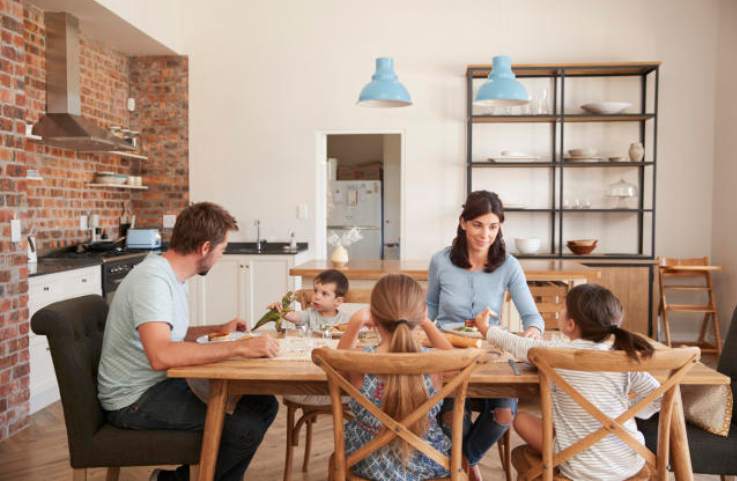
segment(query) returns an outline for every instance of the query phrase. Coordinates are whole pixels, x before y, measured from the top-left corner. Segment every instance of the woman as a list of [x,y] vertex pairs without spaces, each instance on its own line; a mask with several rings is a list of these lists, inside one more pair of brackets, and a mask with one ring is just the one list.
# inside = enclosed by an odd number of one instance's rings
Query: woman
[[[440,326],[472,320],[488,308],[495,313],[501,312],[505,290],[509,291],[523,322],[525,337],[540,338],[544,329],[544,322],[537,310],[522,269],[517,259],[507,254],[501,228],[504,218],[502,202],[496,194],[488,191],[475,191],[468,196],[459,220],[456,236],[451,246],[435,254],[430,262],[427,301],[429,317]],[[512,423],[516,409],[517,400],[512,398],[493,399],[471,399],[469,405],[481,413],[472,425],[469,421],[464,429],[464,455],[469,466],[472,481],[481,479],[477,464],[486,452],[502,436]],[[453,399],[446,399],[441,414],[444,426],[450,425],[450,416],[453,406]],[[490,322],[498,324],[500,319],[494,318]]]

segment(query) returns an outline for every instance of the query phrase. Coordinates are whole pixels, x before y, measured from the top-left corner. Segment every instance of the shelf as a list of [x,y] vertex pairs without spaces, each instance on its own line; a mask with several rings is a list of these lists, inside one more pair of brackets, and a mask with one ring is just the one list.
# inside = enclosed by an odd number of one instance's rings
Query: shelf
[[607,115],[601,114],[566,114],[562,116],[556,115],[494,115],[488,114],[476,115],[472,115],[470,119],[472,123],[550,123],[557,122],[561,123],[606,122],[626,122],[645,121],[655,118],[655,114],[624,113],[626,114]]
[[487,168],[491,167],[494,168],[551,168],[555,167],[558,168],[562,167],[569,168],[588,168],[592,167],[599,168],[625,168],[651,166],[655,164],[652,162],[636,162],[624,161],[618,162],[612,161],[590,162],[549,162],[545,161],[525,162],[507,162],[478,161],[470,163],[472,167]]
[[652,212],[652,209],[642,209],[634,208],[632,209],[624,208],[565,208],[559,210],[565,213],[627,213]]
[[[660,61],[648,61],[644,62],[584,63],[540,64],[512,64],[512,70],[518,77],[551,77],[558,76],[564,72],[566,77],[614,76],[635,76],[642,75],[652,72],[660,65]],[[467,65],[467,76],[475,78],[486,78],[490,72],[492,65],[486,64]]]
[[528,212],[537,213],[544,212],[542,213],[549,212],[554,212],[555,210],[556,209],[544,208],[505,208],[504,211],[507,212]]
[[119,151],[107,151],[107,153],[114,154],[124,158],[136,159],[141,160],[148,160],[148,157],[144,155],[138,154],[133,152]]
[[87,185],[88,187],[99,188],[115,188],[120,189],[141,190],[147,190],[149,186],[133,186],[125,184],[96,184],[92,183]]
[[566,253],[561,255],[559,254],[539,253],[541,254],[511,254],[520,259],[567,259],[584,260],[588,259],[593,260],[611,260],[615,259],[624,260],[634,260],[653,259],[653,256],[634,254],[598,254],[578,255]]
[[40,141],[44,138],[38,135],[30,134],[28,134],[24,136],[26,137],[24,138],[35,141]]
[[39,176],[27,176],[22,178],[23,180],[42,181],[44,180],[44,178]]

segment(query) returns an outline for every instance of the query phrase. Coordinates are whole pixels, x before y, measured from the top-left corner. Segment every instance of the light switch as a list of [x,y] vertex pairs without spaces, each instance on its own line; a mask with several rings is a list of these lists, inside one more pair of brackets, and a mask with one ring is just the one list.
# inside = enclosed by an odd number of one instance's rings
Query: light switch
[[170,228],[174,228],[176,221],[176,215],[170,215],[166,214],[164,215],[163,216],[163,228],[167,229]]
[[297,208],[297,219],[300,220],[307,220],[308,216],[308,208],[307,204],[299,204]]
[[20,242],[21,238],[21,221],[18,219],[11,219],[11,242],[16,242],[14,243]]
[[87,215],[80,215],[80,222],[79,226],[80,230],[87,230],[88,228],[88,219]]

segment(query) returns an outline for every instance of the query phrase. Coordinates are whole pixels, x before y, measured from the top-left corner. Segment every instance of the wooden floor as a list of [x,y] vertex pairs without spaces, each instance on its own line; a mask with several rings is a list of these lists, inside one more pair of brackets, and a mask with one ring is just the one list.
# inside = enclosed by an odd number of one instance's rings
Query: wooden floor
[[[72,471],[68,462],[68,450],[62,411],[59,402],[31,416],[30,426],[12,438],[0,443],[0,481],[72,481]],[[281,409],[279,415],[265,438],[245,476],[245,480],[277,481],[282,479],[285,431],[285,409]],[[295,454],[293,481],[323,481],[327,479],[327,459],[332,450],[332,423],[326,416],[318,422],[314,430],[313,452],[308,473],[301,473],[302,442]],[[486,481],[503,480],[504,476],[499,461],[497,450],[493,448],[482,463],[482,471]],[[125,468],[121,470],[120,481],[148,481],[151,467]],[[103,469],[93,469],[90,473],[89,481],[103,481],[105,473]],[[696,481],[717,481],[719,476],[696,475]],[[520,439],[513,434],[513,446],[520,443]]]

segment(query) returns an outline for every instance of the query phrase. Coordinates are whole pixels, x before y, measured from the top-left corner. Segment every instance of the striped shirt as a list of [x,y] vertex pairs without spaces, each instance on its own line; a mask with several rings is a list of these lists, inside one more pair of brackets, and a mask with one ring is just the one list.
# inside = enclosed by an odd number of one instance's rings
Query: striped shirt
[[[611,418],[616,418],[649,393],[659,387],[658,381],[646,372],[585,372],[565,370],[556,370],[568,383],[602,412]],[[610,435],[558,466],[562,475],[572,480],[622,481],[636,474],[643,468],[645,461],[619,438],[614,435]],[[589,414],[567,394],[553,385],[552,394],[555,440],[554,451],[559,452],[601,427],[601,423]],[[541,341],[517,336],[496,327],[490,327],[487,336],[489,342],[510,353],[518,359],[526,359],[528,351],[534,347],[553,347],[577,349],[611,350],[610,343],[598,343],[581,339],[566,342],[560,341]],[[644,437],[637,429],[634,419],[630,419],[622,425],[643,445]],[[638,414],[638,417],[650,417],[661,408],[659,399]],[[628,393],[635,393],[636,399],[631,400]]]

